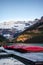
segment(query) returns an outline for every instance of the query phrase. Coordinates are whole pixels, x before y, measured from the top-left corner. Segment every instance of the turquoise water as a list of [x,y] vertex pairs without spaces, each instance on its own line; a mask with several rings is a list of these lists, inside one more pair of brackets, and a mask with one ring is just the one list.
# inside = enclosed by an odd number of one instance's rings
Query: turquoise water
[[31,43],[33,44],[28,44],[30,45],[41,46],[43,46],[43,43]]
[[[33,46],[43,46],[43,43],[24,43],[24,44],[28,45]],[[16,43],[8,43],[8,45],[11,45],[16,44]],[[17,43],[19,44],[23,44],[23,43]]]

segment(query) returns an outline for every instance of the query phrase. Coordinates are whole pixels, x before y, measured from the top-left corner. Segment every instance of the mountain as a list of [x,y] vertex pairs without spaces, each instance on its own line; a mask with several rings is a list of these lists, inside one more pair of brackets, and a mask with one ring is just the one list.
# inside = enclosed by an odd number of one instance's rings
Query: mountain
[[33,20],[35,21],[8,21],[7,23],[7,21],[0,23],[0,29],[15,29],[21,31],[25,30],[26,29],[30,26],[37,22],[39,20],[37,19]]
[[24,21],[15,21],[17,22],[13,21],[8,21],[10,22],[4,22],[0,23],[0,29],[14,29],[12,28],[19,30],[24,30],[25,28],[26,27],[27,27],[32,24],[29,23],[29,24]]
[[8,22],[4,22],[0,23],[0,34],[7,38],[8,39],[10,39],[14,37],[18,36],[18,34],[19,34],[29,27],[35,23],[32,21],[27,21],[29,22],[23,21],[10,21]]
[[17,37],[12,41],[17,42],[30,43],[43,43],[43,17],[40,17],[42,18],[36,21],[38,22],[36,22],[25,30]]

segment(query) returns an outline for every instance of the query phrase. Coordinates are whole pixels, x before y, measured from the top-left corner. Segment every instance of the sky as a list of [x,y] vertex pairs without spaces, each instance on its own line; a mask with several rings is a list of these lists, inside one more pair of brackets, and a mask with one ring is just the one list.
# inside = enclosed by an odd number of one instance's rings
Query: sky
[[18,20],[19,22],[21,20],[22,21],[26,20],[24,21],[33,20],[36,18],[41,18],[39,17],[43,16],[43,0],[0,0],[0,22],[13,20],[16,21]]

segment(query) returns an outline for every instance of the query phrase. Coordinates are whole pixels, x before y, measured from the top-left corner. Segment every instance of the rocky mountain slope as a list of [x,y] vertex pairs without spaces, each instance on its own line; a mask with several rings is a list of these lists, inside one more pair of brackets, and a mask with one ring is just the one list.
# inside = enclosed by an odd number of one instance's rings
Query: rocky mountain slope
[[28,43],[43,43],[43,17],[40,18],[42,19],[40,19],[33,25],[28,28],[19,35],[15,40],[16,41],[12,40],[15,42],[19,42]]

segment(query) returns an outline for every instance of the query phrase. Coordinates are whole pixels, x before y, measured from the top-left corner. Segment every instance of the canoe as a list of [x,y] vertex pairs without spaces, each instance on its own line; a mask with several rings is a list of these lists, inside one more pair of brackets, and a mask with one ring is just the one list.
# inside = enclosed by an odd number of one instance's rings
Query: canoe
[[22,52],[43,52],[43,47],[39,46],[31,46],[19,45],[12,45],[10,46],[5,46],[3,47],[10,50],[14,50]]
[[31,46],[27,47],[23,47],[22,50],[24,50],[28,52],[43,52],[43,47],[35,46]]

